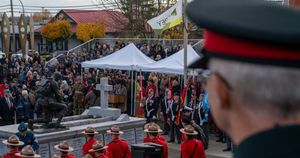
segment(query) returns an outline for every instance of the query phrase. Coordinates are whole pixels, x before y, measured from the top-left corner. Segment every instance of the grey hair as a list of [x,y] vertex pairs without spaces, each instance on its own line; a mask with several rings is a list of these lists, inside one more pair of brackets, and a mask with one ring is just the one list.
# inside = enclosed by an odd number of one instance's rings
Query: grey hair
[[212,59],[209,66],[212,72],[217,72],[229,83],[233,90],[233,94],[238,98],[240,102],[253,109],[260,109],[264,108],[268,110],[273,110],[280,111],[284,116],[295,113],[300,111],[300,70],[295,68],[279,67],[278,66],[262,65],[240,62],[223,60],[219,59]]

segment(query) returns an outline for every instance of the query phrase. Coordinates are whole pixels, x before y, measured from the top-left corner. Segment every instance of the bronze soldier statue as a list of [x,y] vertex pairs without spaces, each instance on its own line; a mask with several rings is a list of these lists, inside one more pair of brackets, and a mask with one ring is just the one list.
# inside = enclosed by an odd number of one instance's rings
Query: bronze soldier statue
[[[45,127],[48,128],[65,128],[65,127],[61,125],[62,118],[63,118],[67,110],[67,106],[63,101],[61,96],[59,92],[59,88],[58,83],[61,79],[62,78],[61,74],[57,73],[54,73],[52,77],[49,79],[42,80],[41,83],[38,88],[36,94],[36,99],[37,97],[35,108],[35,113],[37,114],[37,118],[33,120],[29,120],[29,127],[32,131],[33,129],[33,124],[36,123],[45,123]],[[52,124],[52,115],[54,112],[57,118],[57,119],[56,123]]]

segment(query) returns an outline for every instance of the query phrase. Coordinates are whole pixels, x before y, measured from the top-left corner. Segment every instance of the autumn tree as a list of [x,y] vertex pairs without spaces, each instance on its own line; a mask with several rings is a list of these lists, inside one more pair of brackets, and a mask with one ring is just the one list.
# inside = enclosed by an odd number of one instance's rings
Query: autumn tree
[[182,24],[180,28],[180,26],[171,28],[167,30],[166,30],[162,33],[162,37],[165,39],[183,39],[183,33]]
[[[139,36],[140,37],[146,37],[147,31],[146,31],[144,22],[146,19],[146,21],[156,16],[160,13],[160,9],[163,5],[161,0],[109,0],[93,0],[95,4],[99,4],[98,5],[111,10],[113,9],[121,12],[128,18],[129,22],[127,27],[127,30],[130,34],[131,35],[135,37]],[[167,0],[170,1],[172,0]]]
[[94,38],[100,38],[105,36],[105,29],[106,27],[104,23],[102,22],[98,23],[79,23],[77,26],[77,30],[76,34],[77,38],[78,39],[84,42],[85,42]]
[[53,42],[58,41],[63,41],[69,39],[72,35],[72,31],[70,23],[66,20],[56,20],[54,21],[49,23],[45,25],[41,28],[41,35],[48,40]]
[[[161,36],[162,38],[171,40],[172,39],[183,39],[183,24],[182,24],[175,27],[169,29],[162,32]],[[201,38],[203,35],[203,30],[192,23],[188,23],[187,30],[188,30],[187,34],[188,33],[189,38]]]
[[41,32],[42,37],[43,37],[52,42],[55,41],[57,41],[59,38],[60,37],[58,25],[55,23],[49,23],[47,24],[43,26],[42,25]]

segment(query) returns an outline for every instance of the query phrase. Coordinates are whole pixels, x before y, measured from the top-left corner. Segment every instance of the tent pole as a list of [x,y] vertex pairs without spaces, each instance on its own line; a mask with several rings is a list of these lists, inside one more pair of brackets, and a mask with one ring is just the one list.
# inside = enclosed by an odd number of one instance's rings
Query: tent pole
[[136,96],[137,94],[136,89],[137,77],[137,73],[138,72],[134,71],[134,77],[135,75],[134,82],[134,103],[133,106],[134,104],[133,111],[134,109],[133,113],[133,116],[136,116]]
[[130,113],[133,117],[132,108],[133,110],[133,71],[130,71],[131,77],[131,101],[130,106],[131,104],[131,109]]

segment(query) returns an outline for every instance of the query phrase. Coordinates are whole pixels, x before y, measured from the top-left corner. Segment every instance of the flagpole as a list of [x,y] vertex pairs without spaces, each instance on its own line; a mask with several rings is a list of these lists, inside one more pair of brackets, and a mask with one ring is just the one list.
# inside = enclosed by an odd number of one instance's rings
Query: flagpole
[[[184,85],[188,84],[187,83],[187,51],[188,39],[188,35],[187,30],[188,26],[186,25],[188,25],[188,21],[185,13],[185,9],[187,5],[187,0],[183,0],[183,12],[182,10],[183,16],[183,28],[184,32],[183,30],[184,36]],[[184,105],[186,105],[186,99],[187,101],[186,97],[185,100]]]

